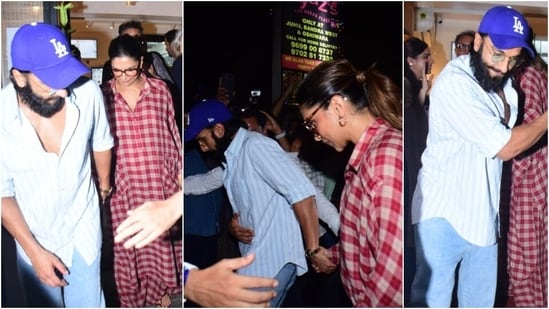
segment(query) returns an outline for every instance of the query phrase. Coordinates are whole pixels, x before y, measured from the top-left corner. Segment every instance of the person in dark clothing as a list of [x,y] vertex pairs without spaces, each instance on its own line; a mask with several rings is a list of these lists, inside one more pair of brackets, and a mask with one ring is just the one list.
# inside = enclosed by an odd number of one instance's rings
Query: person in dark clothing
[[405,249],[408,254],[405,254],[405,291],[404,295],[405,307],[408,302],[409,292],[414,274],[414,266],[415,262],[414,253],[414,234],[411,222],[411,204],[413,191],[416,185],[417,175],[421,165],[421,156],[425,148],[428,129],[428,119],[425,105],[426,97],[426,93],[429,86],[425,74],[429,70],[433,62],[428,44],[414,36],[404,41],[404,128],[404,163],[405,169],[404,173],[405,177],[404,196],[404,237]]

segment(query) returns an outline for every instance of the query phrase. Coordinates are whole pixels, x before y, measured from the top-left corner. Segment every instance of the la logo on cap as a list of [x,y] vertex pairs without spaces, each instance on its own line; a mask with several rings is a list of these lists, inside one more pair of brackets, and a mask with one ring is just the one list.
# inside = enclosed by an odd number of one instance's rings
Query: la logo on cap
[[55,54],[59,57],[57,58],[61,58],[67,55],[68,53],[67,48],[63,43],[58,41],[54,38],[50,40],[50,42],[53,46],[55,50]]
[[518,16],[513,16],[514,20],[514,24],[513,26],[514,32],[519,33],[522,35],[523,35],[524,27],[521,22]]
[[209,117],[207,119],[210,124],[212,122],[215,121],[215,118]]

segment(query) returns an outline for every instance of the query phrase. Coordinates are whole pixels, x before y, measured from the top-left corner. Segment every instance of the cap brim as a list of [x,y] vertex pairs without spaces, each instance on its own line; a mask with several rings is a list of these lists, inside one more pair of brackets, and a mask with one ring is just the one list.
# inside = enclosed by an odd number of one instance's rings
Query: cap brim
[[521,39],[505,35],[489,34],[491,40],[495,47],[502,50],[506,49],[519,48],[517,47],[524,48],[527,50],[531,57],[536,56],[529,44]]
[[228,120],[232,119],[232,114],[224,103],[215,99],[211,99],[209,100],[204,100],[192,107],[187,116],[188,127],[184,130],[184,141],[187,142],[193,139],[204,129],[210,126],[212,126],[218,123],[222,123]]
[[68,56],[67,60],[54,66],[43,69],[36,70],[32,70],[32,73],[36,75],[42,82],[53,89],[63,89],[69,86],[80,77],[90,71],[84,64],[77,59],[71,56]]
[[184,129],[184,142],[188,142],[193,140],[200,132],[202,129],[196,126],[190,126]]

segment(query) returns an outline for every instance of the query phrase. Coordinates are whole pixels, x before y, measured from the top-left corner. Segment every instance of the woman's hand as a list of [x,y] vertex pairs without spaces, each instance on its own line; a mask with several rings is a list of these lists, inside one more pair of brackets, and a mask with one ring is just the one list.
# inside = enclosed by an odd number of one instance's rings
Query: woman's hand
[[[419,100],[422,105],[425,104],[425,99],[429,92],[432,85],[432,81],[434,76],[433,74],[429,74],[429,76],[426,75],[425,70],[423,70],[422,79],[421,78],[422,83],[422,87],[419,92]],[[424,65],[428,65],[427,63]]]
[[329,274],[336,270],[336,266],[329,258],[327,249],[320,247],[320,251],[314,255],[311,259],[312,265],[315,272]]
[[250,244],[254,237],[254,231],[251,229],[240,226],[239,221],[239,213],[234,213],[229,226],[229,231],[231,235],[241,242],[248,244]]

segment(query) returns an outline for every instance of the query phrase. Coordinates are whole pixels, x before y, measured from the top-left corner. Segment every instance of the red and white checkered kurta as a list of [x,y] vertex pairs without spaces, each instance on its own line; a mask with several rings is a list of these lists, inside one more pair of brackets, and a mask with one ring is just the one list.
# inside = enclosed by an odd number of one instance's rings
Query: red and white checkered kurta
[[341,223],[339,243],[331,248],[329,252],[333,262],[341,264],[341,276],[344,287],[355,307],[402,307],[403,219],[402,188],[403,167],[402,162],[402,133],[392,128],[384,120],[378,119],[367,128],[354,148],[345,172],[345,187],[341,197],[340,212]]
[[[541,141],[529,150],[514,159],[512,165],[512,178],[510,212],[508,239],[508,269],[510,285],[509,294],[513,296],[515,303],[518,307],[542,307],[547,308],[547,273],[548,269],[547,258],[547,188],[547,165],[548,161],[547,136],[543,136]],[[547,77],[530,66],[519,79],[521,88],[525,95],[524,114],[524,123],[531,122],[547,110]]]
[[[114,231],[127,216],[127,211],[136,208],[146,201],[166,199],[179,190],[178,178],[182,171],[181,140],[175,121],[172,101],[170,93],[163,81],[143,77],[146,81],[133,111],[128,107],[120,93],[115,93],[114,78],[103,89],[112,134],[115,140],[114,157],[115,190],[112,196],[110,206]],[[121,307],[141,307],[159,302],[162,296],[182,292],[181,283],[182,254],[181,229],[172,228],[176,241],[170,241],[167,232],[149,245],[141,249],[123,249],[122,243],[114,245],[114,265],[115,279]]]

